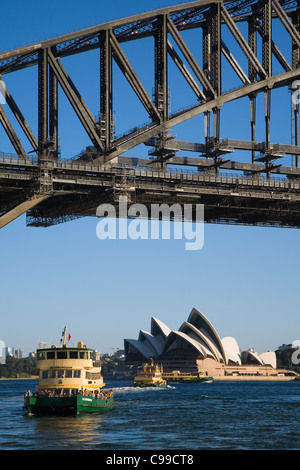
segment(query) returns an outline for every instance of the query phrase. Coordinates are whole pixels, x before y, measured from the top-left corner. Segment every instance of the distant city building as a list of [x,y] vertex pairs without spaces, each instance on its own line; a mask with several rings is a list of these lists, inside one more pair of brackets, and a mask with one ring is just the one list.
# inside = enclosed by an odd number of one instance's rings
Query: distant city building
[[38,349],[45,349],[46,347],[46,342],[40,341],[38,344]]
[[7,346],[7,347],[4,348],[4,356],[6,357],[12,355],[13,355],[13,348]]
[[23,350],[19,349],[20,348],[8,347],[4,347],[2,353],[4,358],[11,356],[21,359],[23,358]]
[[93,350],[92,353],[92,359],[95,361],[99,361],[101,360],[101,356],[100,352],[96,351],[98,350]]
[[19,359],[22,359],[23,357],[23,350],[17,348],[15,349],[14,350],[14,356]]

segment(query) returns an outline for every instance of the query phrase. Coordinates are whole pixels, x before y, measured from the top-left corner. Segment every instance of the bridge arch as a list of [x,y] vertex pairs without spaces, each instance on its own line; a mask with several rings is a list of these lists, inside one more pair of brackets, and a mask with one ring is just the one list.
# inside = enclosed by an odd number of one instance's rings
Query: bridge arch
[[[199,188],[203,184],[199,178],[214,177],[214,184],[223,184],[219,178],[230,170],[247,176],[247,188],[255,186],[259,178],[266,179],[268,188],[272,185],[271,177],[282,176],[282,188],[287,183],[292,191],[297,192],[300,173],[299,160],[300,151],[298,130],[299,104],[291,102],[291,125],[293,129],[293,142],[270,142],[271,100],[272,90],[290,86],[297,94],[300,83],[300,7],[297,0],[199,0],[149,12],[95,26],[10,51],[0,52],[0,78],[5,82],[7,75],[29,67],[36,67],[38,78],[38,128],[36,133],[29,125],[26,114],[14,97],[14,90],[5,89],[6,102],[32,150],[27,152],[4,107],[0,105],[0,121],[15,151],[19,166],[26,165],[34,174],[34,185],[24,184],[21,194],[2,209],[2,214],[12,209],[11,218],[15,212],[15,203],[22,204],[22,212],[30,208],[30,213],[34,213],[36,204],[48,211],[45,196],[52,196],[55,190],[63,200],[62,164],[68,163],[73,172],[76,164],[84,173],[87,164],[92,167],[96,178],[108,165],[115,168],[119,165],[131,166],[136,181],[136,169],[145,168],[167,172],[175,166],[187,169],[194,166],[198,172]],[[113,65],[118,68],[149,118],[149,122],[117,137],[114,132],[114,86]],[[99,115],[95,117],[63,64],[65,57],[78,55],[87,51],[95,51],[100,70],[99,89]],[[90,141],[85,150],[68,162],[59,152],[59,131],[60,103],[58,97],[59,88],[65,95]],[[251,139],[246,141],[220,136],[221,111],[230,102],[241,100],[249,97]],[[152,96],[125,52],[124,44],[142,40],[152,38],[154,64]],[[170,74],[169,61],[195,97],[195,102],[177,113],[169,110],[169,84]],[[177,140],[169,133],[172,128],[199,115],[204,115],[205,137],[203,142],[188,142]],[[259,93],[264,95],[265,140],[257,141],[255,132],[256,118],[256,98]],[[240,84],[236,89],[224,92],[224,59]],[[150,158],[130,158],[123,154],[141,144],[153,147]],[[189,45],[185,32],[199,31],[199,45],[196,49]],[[234,150],[247,151],[251,158],[241,161],[235,161]],[[277,24],[285,31],[286,43],[281,47]],[[120,175],[116,173],[112,178],[110,194],[116,194],[116,181]],[[249,208],[249,200],[234,201],[234,207]],[[128,178],[122,174],[119,179],[130,187]],[[291,207],[283,222],[289,225]],[[292,164],[285,164],[287,156],[292,156]],[[186,176],[177,179],[179,188]],[[188,156],[179,156],[178,151],[188,152]],[[268,220],[276,224],[273,212]],[[213,131],[209,128],[213,116]],[[209,203],[213,206],[217,203],[211,199]],[[71,217],[78,217],[76,209]],[[74,178],[72,189],[78,183]],[[279,73],[274,64],[280,67]],[[231,213],[225,219],[231,219]]]

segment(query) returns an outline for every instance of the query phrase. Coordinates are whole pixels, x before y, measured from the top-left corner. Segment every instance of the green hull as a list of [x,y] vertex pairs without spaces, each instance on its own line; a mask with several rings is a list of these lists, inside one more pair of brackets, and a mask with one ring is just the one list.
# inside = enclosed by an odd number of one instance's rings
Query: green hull
[[115,405],[113,397],[105,399],[99,399],[78,395],[74,397],[37,397],[29,396],[25,397],[24,407],[29,414],[70,414],[98,412],[104,412],[113,409]]
[[167,382],[178,383],[190,383],[209,382],[213,380],[213,377],[209,377],[193,378],[177,378],[173,377],[175,378],[166,378]]

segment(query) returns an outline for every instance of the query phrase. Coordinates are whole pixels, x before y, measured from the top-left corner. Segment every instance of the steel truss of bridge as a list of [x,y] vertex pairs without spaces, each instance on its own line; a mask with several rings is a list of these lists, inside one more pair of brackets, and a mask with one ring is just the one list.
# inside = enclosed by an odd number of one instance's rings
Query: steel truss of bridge
[[[104,202],[117,206],[119,195],[127,195],[129,203],[154,204],[205,204],[205,222],[291,227],[300,227],[300,184],[298,120],[299,108],[297,100],[292,103],[291,111],[293,138],[292,144],[270,142],[271,95],[273,90],[286,86],[299,95],[300,63],[300,0],[202,0],[166,8],[107,23],[0,54],[0,84],[8,106],[30,146],[30,152],[26,151],[6,112],[5,106],[0,104],[0,121],[15,151],[15,156],[0,154],[0,229],[23,213],[27,213],[27,225],[46,226],[85,216],[96,216],[97,207]],[[99,49],[100,84],[99,118],[95,118],[63,65],[63,58]],[[114,104],[113,67],[115,62],[149,117],[149,122],[117,137],[114,132]],[[61,157],[59,151],[59,86],[66,96],[92,143],[72,161]],[[35,65],[38,75],[38,128],[35,134],[13,96],[13,92],[4,85],[6,75]],[[228,103],[245,97],[249,98],[251,141],[220,137],[221,109]],[[153,92],[152,98],[125,53],[122,43],[153,37],[154,57]],[[195,95],[195,103],[175,113],[170,113],[169,100],[170,59]],[[171,128],[200,114],[204,114],[205,138],[203,143],[176,140],[170,133]],[[256,141],[256,100],[260,93],[264,95],[265,140]],[[224,74],[221,63],[225,57],[241,85],[229,92],[223,92]],[[181,32],[199,28],[199,48],[202,52],[201,60],[196,59]],[[280,22],[289,37],[289,56],[283,54],[278,46],[277,35],[271,32],[275,21]],[[141,144],[151,146],[150,158],[127,157],[123,154]],[[249,161],[240,162],[232,158],[236,149],[249,154]],[[232,54],[232,41],[246,61],[247,68]],[[290,166],[282,165],[279,161],[288,155],[292,157]],[[274,73],[273,60],[280,66],[280,73]],[[226,42],[224,30],[232,36],[230,43]],[[242,24],[247,26],[247,36],[243,31]]]

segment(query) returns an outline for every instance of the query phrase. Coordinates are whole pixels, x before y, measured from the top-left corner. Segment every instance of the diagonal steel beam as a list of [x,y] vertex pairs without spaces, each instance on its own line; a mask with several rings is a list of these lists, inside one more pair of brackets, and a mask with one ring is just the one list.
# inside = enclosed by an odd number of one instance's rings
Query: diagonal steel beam
[[103,151],[104,149],[98,133],[96,122],[90,111],[80,95],[78,91],[62,65],[59,59],[55,58],[52,52],[49,49],[48,54],[48,60],[51,67],[56,77],[82,124],[94,145],[99,151]]
[[223,19],[227,26],[230,31],[249,61],[260,76],[262,78],[266,78],[267,74],[263,67],[239,30],[234,21],[223,4],[221,4],[221,10]]
[[216,93],[207,77],[203,71],[198,64],[196,60],[184,41],[182,37],[179,33],[176,27],[170,18],[168,18],[168,25],[169,31],[183,55],[199,81],[202,85],[204,89],[208,91],[215,98]]
[[110,33],[110,40],[111,44],[114,54],[114,58],[119,67],[132,88],[143,105],[148,112],[153,121],[161,121],[161,116],[145,89],[133,68],[130,63],[124,52],[120,46],[114,34]]
[[0,121],[15,150],[19,157],[25,160],[29,161],[29,160],[24,149],[13,128],[1,104],[0,105]]
[[299,49],[300,47],[300,35],[299,33],[293,24],[289,19],[289,18],[278,1],[279,0],[272,0],[272,6],[278,17],[297,46]]
[[8,212],[4,214],[0,217],[0,229],[2,228],[34,207],[49,197],[49,196],[44,195],[42,196],[38,196],[28,200],[20,204],[16,207]]
[[222,39],[221,44],[221,49],[224,56],[227,60],[233,69],[239,77],[243,84],[250,83],[249,79],[232,54]]
[[37,150],[38,144],[37,140],[19,108],[16,103],[6,85],[6,92],[5,99],[6,97],[6,102],[10,108],[15,117],[23,131],[31,145],[33,149],[33,150]]
[[193,77],[192,76],[189,72],[185,65],[170,42],[168,40],[168,52],[170,56],[171,57],[183,76],[194,92],[199,100],[205,100],[207,99],[205,95],[197,84]]

